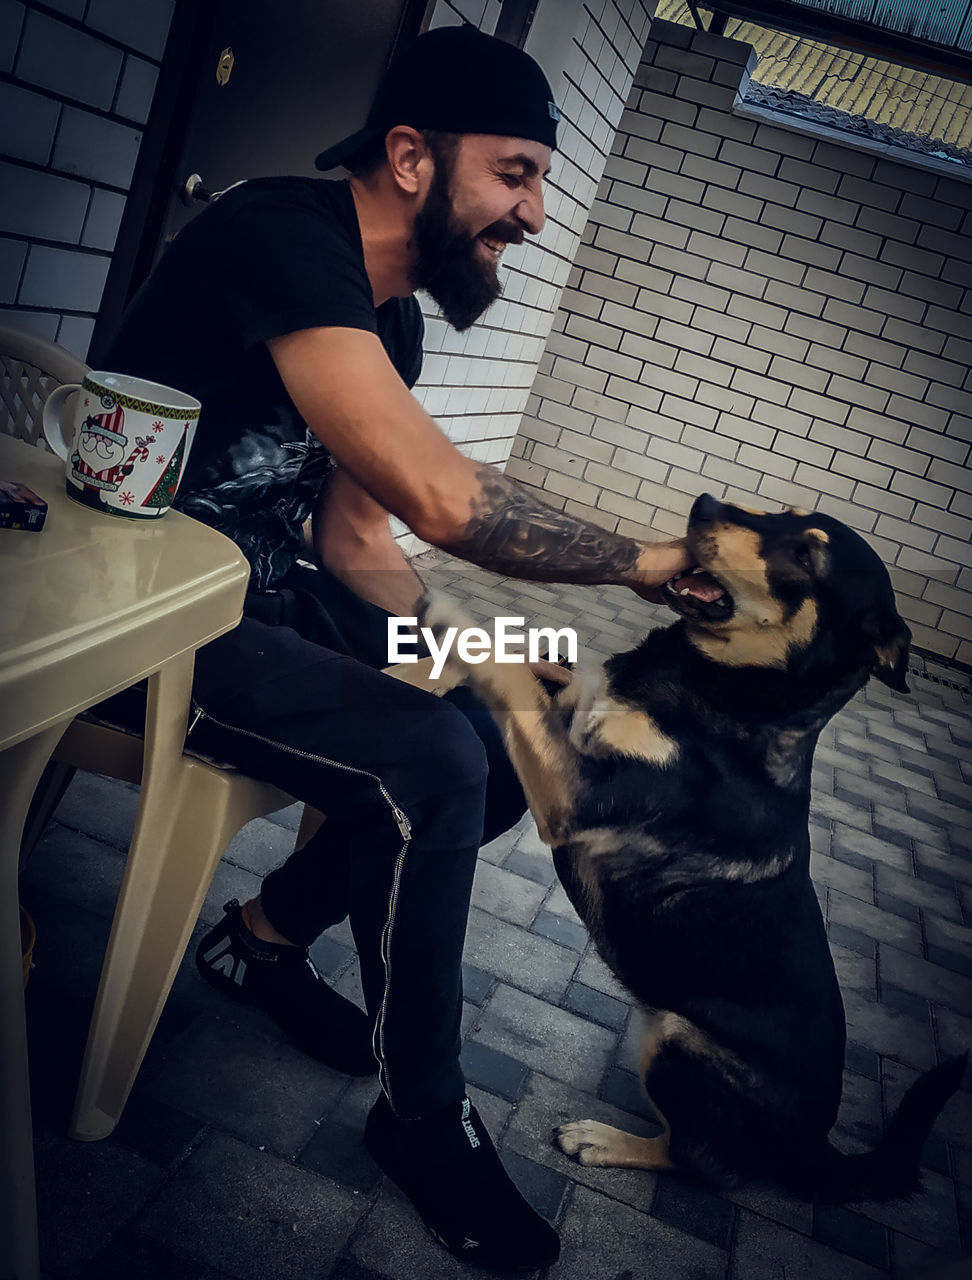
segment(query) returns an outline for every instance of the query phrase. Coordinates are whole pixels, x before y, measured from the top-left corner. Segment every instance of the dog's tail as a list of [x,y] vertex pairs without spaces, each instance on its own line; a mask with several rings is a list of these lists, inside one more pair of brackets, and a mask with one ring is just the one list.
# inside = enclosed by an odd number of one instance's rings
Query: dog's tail
[[962,1083],[969,1056],[967,1052],[937,1065],[917,1079],[907,1091],[876,1148],[869,1153],[849,1155],[840,1152],[828,1143],[824,1160],[819,1165],[813,1180],[816,1185],[809,1188],[810,1198],[834,1204],[852,1203],[864,1200],[883,1201],[906,1197],[920,1189],[920,1158],[922,1147],[939,1113]]

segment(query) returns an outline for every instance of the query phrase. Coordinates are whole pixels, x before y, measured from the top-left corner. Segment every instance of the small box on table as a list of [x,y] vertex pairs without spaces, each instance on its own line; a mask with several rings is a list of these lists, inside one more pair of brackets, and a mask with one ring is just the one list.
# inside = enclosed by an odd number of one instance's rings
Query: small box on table
[[0,480],[0,528],[6,528],[33,531],[40,531],[45,523],[48,507],[46,502],[24,484],[17,482]]

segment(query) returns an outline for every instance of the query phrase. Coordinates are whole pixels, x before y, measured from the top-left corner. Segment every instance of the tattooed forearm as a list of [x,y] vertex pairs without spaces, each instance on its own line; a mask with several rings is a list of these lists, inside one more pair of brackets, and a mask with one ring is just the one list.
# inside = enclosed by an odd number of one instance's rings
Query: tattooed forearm
[[547,506],[501,473],[485,465],[476,472],[480,487],[474,499],[470,518],[460,537],[441,545],[446,551],[495,572],[526,579],[582,583],[620,582],[635,566],[644,545],[630,538],[618,535]]

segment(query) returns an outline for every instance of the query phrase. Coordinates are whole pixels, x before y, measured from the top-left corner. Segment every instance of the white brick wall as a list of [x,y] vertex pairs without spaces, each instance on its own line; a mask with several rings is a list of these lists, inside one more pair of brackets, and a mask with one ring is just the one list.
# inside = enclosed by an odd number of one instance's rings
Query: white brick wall
[[[507,470],[543,492],[546,500],[623,531],[680,534],[691,496],[704,490],[750,502],[796,504],[831,512],[863,533],[891,567],[901,608],[920,648],[972,664],[972,503],[969,464],[972,416],[972,184],[731,114],[732,98],[751,58],[749,46],[657,21],[635,80]],[[584,441],[613,445],[613,456],[591,454]]]
[[[563,117],[546,193],[547,223],[538,240],[507,250],[504,256],[504,294],[482,321],[461,336],[448,328],[428,303],[425,368],[416,392],[426,408],[468,456],[502,465],[509,457],[552,324],[643,49],[653,6],[645,0],[541,0],[525,48],[543,65]],[[543,372],[559,384],[576,377],[593,393],[599,393],[611,375],[623,376],[623,362],[599,369],[571,363],[567,341],[559,353],[550,348]],[[431,26],[468,20],[492,33],[500,10],[497,0],[438,0]],[[408,535],[402,542],[412,550],[420,545]],[[517,472],[518,460],[511,460],[509,472]]]
[[87,352],[153,92],[176,0],[74,0],[48,4],[25,4],[4,0],[0,32],[0,69],[13,77],[0,83],[0,118],[5,126],[0,170],[0,308],[18,325],[30,328],[83,357]]

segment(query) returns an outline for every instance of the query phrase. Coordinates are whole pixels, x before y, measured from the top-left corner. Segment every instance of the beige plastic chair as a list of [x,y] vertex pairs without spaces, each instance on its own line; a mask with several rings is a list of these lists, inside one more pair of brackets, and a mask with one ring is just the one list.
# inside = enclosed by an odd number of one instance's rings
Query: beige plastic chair
[[[149,680],[147,714],[165,729],[156,758],[143,760],[143,738],[86,716],[77,718],[64,734],[35,796],[25,828],[23,848],[28,853],[43,831],[77,768],[141,784],[142,794],[92,1018],[70,1132],[73,1137],[98,1140],[115,1128],[149,1043],[217,865],[232,837],[249,821],[295,803],[293,797],[275,787],[182,751],[190,707],[192,659],[175,662]],[[32,334],[0,326],[0,430],[45,448],[39,425],[44,401],[57,384],[80,381],[88,367],[68,352]],[[296,843],[304,844],[322,820],[322,815],[306,806]]]
[[3,416],[0,427],[3,433],[47,449],[41,429],[41,417],[44,403],[55,387],[67,383],[80,382],[89,367],[76,356],[32,333],[0,325],[0,410]]

